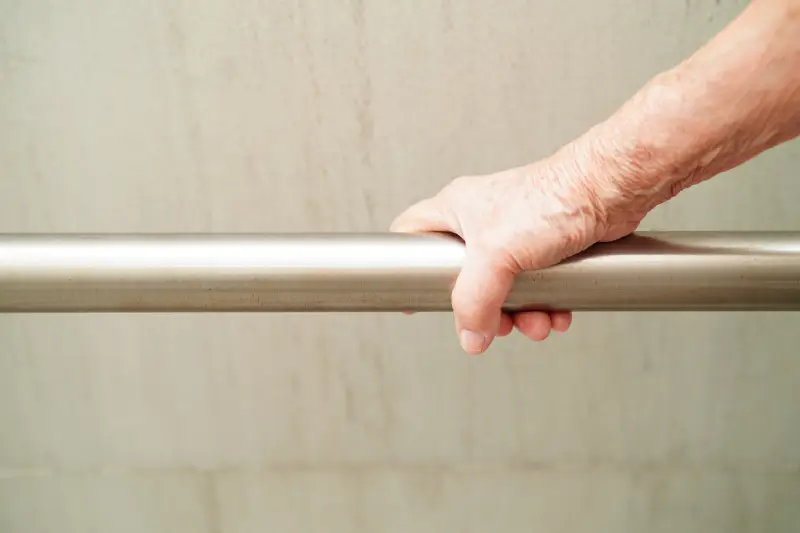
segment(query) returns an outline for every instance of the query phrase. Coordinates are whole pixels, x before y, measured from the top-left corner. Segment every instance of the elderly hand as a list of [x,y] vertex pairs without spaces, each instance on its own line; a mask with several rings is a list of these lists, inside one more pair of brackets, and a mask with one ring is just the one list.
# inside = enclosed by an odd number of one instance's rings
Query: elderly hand
[[436,195],[410,208],[393,223],[393,230],[404,232],[446,231],[458,234],[466,243],[467,257],[451,294],[457,328],[463,348],[471,354],[484,352],[495,337],[509,334],[514,325],[533,340],[544,340],[551,330],[566,331],[572,318],[568,312],[503,314],[501,308],[519,271],[549,267],[599,241],[615,240],[634,230],[647,212],[684,189],[740,165],[764,151],[800,135],[800,39],[800,0],[764,0],[754,1],[718,35],[684,62],[652,79],[608,119],[549,158],[535,164],[487,176],[458,178]]
[[571,326],[571,312],[525,312],[510,316],[501,310],[516,275],[522,271],[551,266],[597,242],[617,239],[633,231],[645,212],[610,213],[608,207],[611,203],[603,199],[619,196],[623,191],[615,191],[611,180],[602,179],[601,173],[621,173],[621,168],[609,168],[585,142],[569,145],[550,158],[531,165],[485,176],[463,177],[455,179],[435,196],[417,203],[397,218],[392,225],[392,232],[448,232],[459,235],[466,243],[466,259],[452,293],[452,303],[460,342],[466,353],[475,354],[484,353],[495,337],[508,335],[515,326],[530,339],[540,341],[548,337],[551,330],[564,332]]

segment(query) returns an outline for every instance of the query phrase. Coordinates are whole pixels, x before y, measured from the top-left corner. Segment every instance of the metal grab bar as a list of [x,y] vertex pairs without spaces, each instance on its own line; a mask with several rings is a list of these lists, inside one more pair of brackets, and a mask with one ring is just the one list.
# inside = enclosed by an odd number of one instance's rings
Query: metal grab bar
[[[354,311],[451,311],[450,294],[466,253],[462,242],[449,236],[381,234],[188,235],[0,235],[0,312],[147,312],[242,311],[283,312]],[[599,244],[554,267],[520,274],[506,303],[506,310],[672,311],[695,310],[724,311],[744,310],[777,311],[800,310],[800,233],[762,232],[736,233],[690,232],[639,233],[613,243]]]

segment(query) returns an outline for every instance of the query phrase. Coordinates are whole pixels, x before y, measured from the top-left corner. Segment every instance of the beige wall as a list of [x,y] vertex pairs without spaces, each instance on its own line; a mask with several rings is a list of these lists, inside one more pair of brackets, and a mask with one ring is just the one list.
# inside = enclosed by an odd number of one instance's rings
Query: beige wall
[[[460,355],[449,316],[0,316],[0,532],[352,532],[788,532],[800,529],[800,324],[793,314],[654,314],[578,314],[573,331],[537,346],[512,337],[481,359]],[[609,113],[648,78],[691,52],[735,15],[745,0],[346,1],[0,0],[0,231],[382,231],[401,208],[461,174],[497,170],[539,158]],[[799,229],[800,146],[795,142],[686,194],[646,219],[647,229]]]

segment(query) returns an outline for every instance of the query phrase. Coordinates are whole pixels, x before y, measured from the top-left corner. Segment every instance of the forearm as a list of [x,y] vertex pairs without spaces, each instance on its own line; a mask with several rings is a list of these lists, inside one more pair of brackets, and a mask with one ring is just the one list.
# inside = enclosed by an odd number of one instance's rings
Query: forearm
[[685,188],[734,167],[767,150],[800,134],[800,0],[754,0],[740,16],[698,52],[676,67],[656,77],[608,120],[594,128],[579,142],[591,144],[591,150],[608,163],[603,168],[623,167],[621,171],[595,177],[604,181],[605,203],[623,208],[649,209],[673,196]]

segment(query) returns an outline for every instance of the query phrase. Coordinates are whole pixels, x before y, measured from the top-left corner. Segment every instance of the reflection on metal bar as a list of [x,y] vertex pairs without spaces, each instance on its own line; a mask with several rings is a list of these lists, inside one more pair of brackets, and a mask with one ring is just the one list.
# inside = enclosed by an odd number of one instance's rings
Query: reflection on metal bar
[[[462,242],[449,236],[381,234],[284,235],[0,235],[0,312],[145,312],[236,311],[288,312],[353,311],[450,311],[450,293],[466,253]],[[769,310],[779,311],[800,310],[800,233],[760,232],[741,233],[671,232],[636,234],[613,243],[600,244],[554,267],[520,274],[506,303],[507,311],[568,309],[600,311]]]

